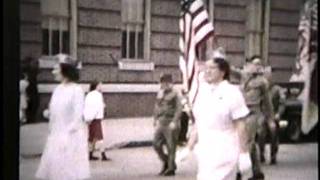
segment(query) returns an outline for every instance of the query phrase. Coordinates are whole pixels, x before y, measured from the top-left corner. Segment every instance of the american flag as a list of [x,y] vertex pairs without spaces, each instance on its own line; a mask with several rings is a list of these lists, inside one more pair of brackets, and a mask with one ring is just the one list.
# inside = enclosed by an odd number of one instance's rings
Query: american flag
[[189,102],[193,105],[198,89],[198,80],[196,71],[195,66],[196,60],[200,59],[199,58],[199,49],[200,45],[204,42],[211,36],[213,36],[214,32],[214,28],[212,23],[210,22],[208,14],[202,0],[181,0],[181,13],[179,25],[180,29],[180,36],[179,43],[180,53],[179,63],[182,73],[184,88],[186,88],[188,92],[189,98]]
[[303,105],[301,127],[302,132],[306,134],[310,132],[315,125],[317,124],[318,120],[318,80],[317,76],[318,68],[317,64],[318,62],[318,0],[307,0],[305,3],[300,16],[300,20],[298,28],[298,48],[296,66],[297,70],[302,77],[302,81],[304,82],[303,99]]

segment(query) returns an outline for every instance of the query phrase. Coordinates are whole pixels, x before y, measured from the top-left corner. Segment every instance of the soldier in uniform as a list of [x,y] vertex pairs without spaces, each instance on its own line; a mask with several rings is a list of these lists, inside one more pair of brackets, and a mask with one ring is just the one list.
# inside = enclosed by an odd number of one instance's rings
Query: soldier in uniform
[[[155,150],[163,164],[162,168],[159,175],[170,176],[175,175],[176,166],[175,161],[176,145],[177,147],[179,133],[180,129],[180,118],[182,110],[181,100],[177,92],[173,88],[172,76],[169,74],[165,74],[160,77],[160,90],[157,95],[155,107],[154,112],[154,121],[155,131],[153,143],[153,146]],[[166,154],[163,148],[166,148]]]
[[271,71],[265,73],[265,77],[267,78],[269,85],[269,90],[272,103],[274,112],[275,114],[274,119],[270,119],[269,123],[264,123],[262,132],[263,131],[260,136],[261,136],[259,143],[260,151],[260,158],[261,162],[265,162],[264,152],[265,142],[266,138],[269,133],[270,136],[270,146],[271,150],[270,153],[271,158],[270,163],[272,165],[277,163],[276,156],[278,151],[279,143],[279,135],[278,137],[279,129],[279,120],[285,109],[284,102],[283,103],[284,97],[284,95],[282,91],[280,86],[276,85],[272,80],[272,76]]
[[[271,119],[273,119],[273,110],[271,102],[270,95],[268,91],[268,83],[265,77],[259,71],[261,67],[261,58],[258,56],[254,56],[248,60],[246,65],[244,69],[240,70],[233,67],[231,68],[232,72],[240,76],[240,87],[244,96],[247,105],[250,110],[250,114],[246,117],[246,127],[248,135],[248,142],[250,149],[250,153],[252,164],[252,172],[253,176],[249,180],[264,179],[264,175],[262,171],[259,158],[259,154],[257,146],[257,141],[259,141],[259,137],[262,132],[262,124]],[[265,109],[265,117],[262,113],[262,107],[266,108]]]

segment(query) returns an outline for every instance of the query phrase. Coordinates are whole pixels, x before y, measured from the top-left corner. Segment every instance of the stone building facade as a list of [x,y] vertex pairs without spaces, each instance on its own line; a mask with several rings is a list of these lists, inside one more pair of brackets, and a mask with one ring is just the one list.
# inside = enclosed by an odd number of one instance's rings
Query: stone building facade
[[[180,9],[180,0],[51,0],[20,0],[20,27],[21,61],[27,56],[31,56],[39,60],[40,68],[38,78],[41,103],[39,113],[45,108],[50,98],[50,94],[57,83],[51,74],[52,63],[49,59],[51,55],[61,52],[68,53],[80,60],[82,64],[80,83],[87,89],[90,81],[97,79],[103,81],[103,90],[107,108],[106,113],[107,117],[149,116],[152,114],[159,75],[163,72],[173,73],[175,84],[181,84],[181,74],[178,66],[179,48],[178,44],[179,36],[179,29],[178,25]],[[215,28],[215,35],[218,45],[226,49],[228,59],[232,65],[240,67],[245,63],[245,58],[257,53],[264,57],[265,65],[271,65],[274,70],[273,74],[275,79],[280,82],[288,81],[294,67],[297,48],[297,29],[299,21],[299,13],[304,0],[204,0],[207,6],[209,14]]]

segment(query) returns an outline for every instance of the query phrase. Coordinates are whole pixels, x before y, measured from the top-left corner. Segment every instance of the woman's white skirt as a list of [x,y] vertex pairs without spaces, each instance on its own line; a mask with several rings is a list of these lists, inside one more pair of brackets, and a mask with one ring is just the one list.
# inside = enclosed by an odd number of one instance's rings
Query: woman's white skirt
[[235,180],[237,171],[237,166],[239,155],[239,143],[238,134],[233,131],[225,130],[227,131],[214,131],[199,135],[199,141],[195,148],[195,153],[197,157],[198,163],[198,169],[197,180]]
[[36,173],[36,178],[55,180],[72,180],[85,179],[90,177],[88,151],[87,132],[84,126],[76,132],[72,134],[59,132],[60,133],[53,133],[48,136],[46,144],[41,158],[39,167]]

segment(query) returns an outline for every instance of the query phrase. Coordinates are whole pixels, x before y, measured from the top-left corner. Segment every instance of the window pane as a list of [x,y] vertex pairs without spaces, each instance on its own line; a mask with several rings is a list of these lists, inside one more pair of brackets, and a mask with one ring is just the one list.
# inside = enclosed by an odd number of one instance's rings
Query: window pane
[[48,55],[49,53],[49,33],[48,29],[42,29],[42,54],[44,55]]
[[122,58],[126,58],[126,39],[127,41],[126,31],[122,31],[122,41],[121,46],[122,54]]
[[121,14],[122,22],[127,23],[129,22],[134,23],[143,23],[144,21],[144,0],[121,0]]
[[69,11],[69,1],[67,0],[41,0],[41,12],[43,15],[60,16],[68,17],[70,16]]
[[129,58],[135,58],[135,33],[134,31],[130,31],[129,34]]
[[57,30],[53,30],[52,33],[52,54],[54,55],[59,53],[59,31]]
[[142,60],[143,56],[143,46],[144,48],[143,43],[144,41],[142,40],[144,39],[143,36],[143,32],[139,32],[138,35],[138,58],[141,58]]
[[144,55],[144,36],[145,14],[145,0],[121,0],[122,34],[121,50],[122,58],[137,59],[135,58],[143,59]]
[[62,46],[62,53],[64,53],[69,54],[70,52],[70,39],[69,41],[70,37],[69,39],[70,34],[69,31],[63,31]]

